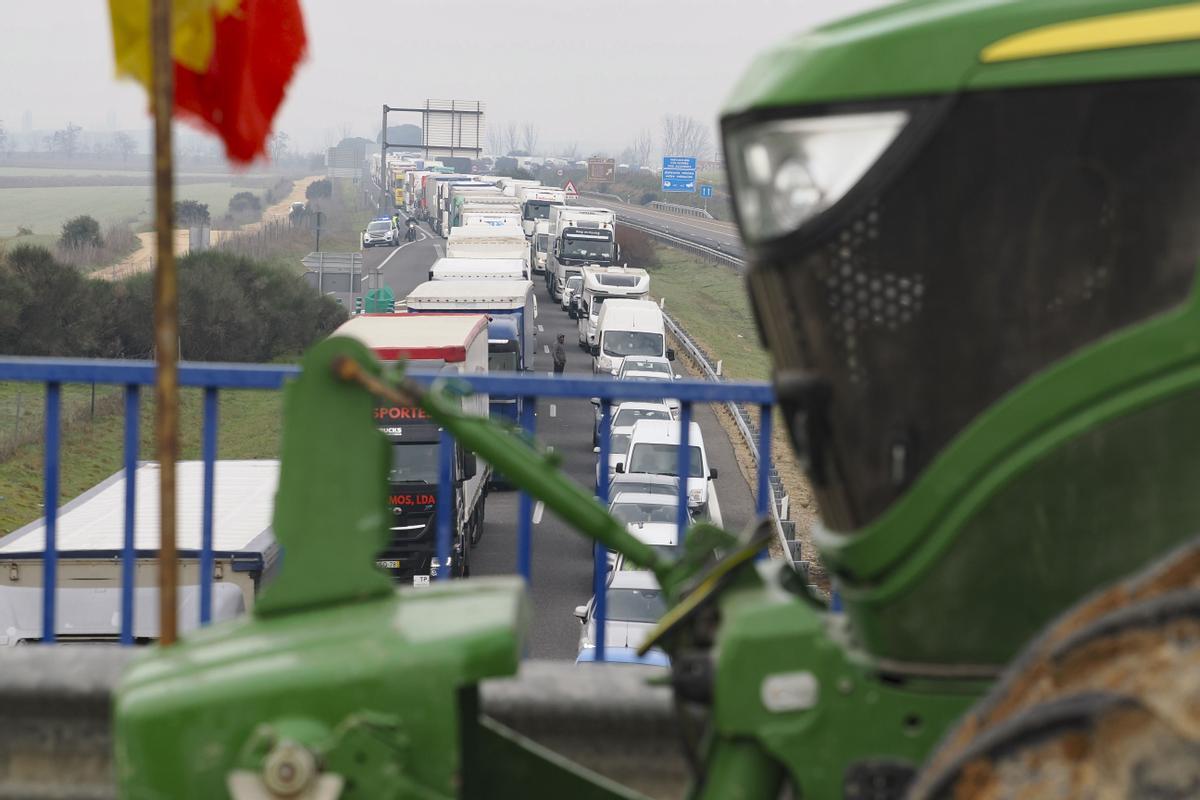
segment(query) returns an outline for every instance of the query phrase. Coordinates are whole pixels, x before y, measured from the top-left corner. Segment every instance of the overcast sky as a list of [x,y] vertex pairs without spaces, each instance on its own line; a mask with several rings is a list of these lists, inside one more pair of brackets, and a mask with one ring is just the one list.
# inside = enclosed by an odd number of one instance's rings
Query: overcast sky
[[[489,124],[536,122],[544,150],[575,141],[582,150],[622,148],[643,128],[653,128],[656,138],[663,113],[683,113],[713,123],[722,101],[754,53],[770,43],[834,17],[881,4],[882,0],[740,0],[613,0],[589,4],[558,0],[391,0],[302,0],[309,37],[309,57],[301,66],[277,122],[300,150],[315,150],[335,143],[344,129],[373,139],[378,130],[381,105],[421,104],[425,98],[483,100]],[[69,120],[90,130],[133,129],[148,126],[142,91],[114,79],[107,5],[103,0],[72,0],[61,3],[21,3],[7,9],[0,30],[0,118],[10,130],[20,131],[28,111],[35,129],[61,128]],[[407,121],[393,114],[392,125]]]

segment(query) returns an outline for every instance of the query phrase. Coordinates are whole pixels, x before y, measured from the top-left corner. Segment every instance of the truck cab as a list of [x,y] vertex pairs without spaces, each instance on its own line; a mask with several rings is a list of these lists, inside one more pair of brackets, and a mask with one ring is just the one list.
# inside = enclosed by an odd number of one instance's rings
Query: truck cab
[[534,237],[538,225],[543,222],[549,223],[550,209],[554,206],[565,206],[565,189],[552,187],[539,186],[535,187],[520,187],[517,191],[517,197],[521,201],[522,215],[522,226],[526,237]]
[[597,344],[598,327],[600,311],[605,301],[611,299],[646,300],[648,296],[649,274],[643,269],[613,266],[609,267],[585,267],[582,271],[582,285],[577,304],[573,313],[578,322],[578,339],[580,347],[588,349]]
[[615,216],[611,210],[597,208],[558,206],[551,208],[550,221],[551,232],[550,251],[547,262],[550,273],[547,278],[552,299],[560,300],[567,277],[573,274],[581,274],[583,267],[591,265],[602,266],[611,266],[617,263],[620,255],[618,246],[615,241]]

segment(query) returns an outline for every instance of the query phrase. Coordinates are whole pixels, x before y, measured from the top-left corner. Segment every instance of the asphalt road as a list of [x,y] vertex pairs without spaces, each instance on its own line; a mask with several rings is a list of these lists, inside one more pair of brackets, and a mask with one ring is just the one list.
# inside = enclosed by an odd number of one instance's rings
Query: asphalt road
[[[575,606],[585,604],[591,596],[592,570],[592,548],[589,542],[547,511],[540,523],[533,526],[532,600],[534,613],[526,652],[532,658],[575,659],[581,623],[572,615]],[[588,486],[594,486],[596,456],[592,453],[591,432],[594,418],[592,405],[585,400],[540,399],[537,411],[537,436],[562,456],[564,469],[572,478]],[[743,478],[727,436],[708,405],[694,408],[694,416],[701,426],[711,466],[720,472],[715,485],[726,529],[738,531],[753,518],[754,506],[751,490]],[[445,249],[445,241],[422,226],[423,238],[396,248],[374,248],[364,251],[364,273],[381,272],[384,283],[392,288],[399,301],[427,278],[428,270]],[[471,557],[472,575],[513,574],[516,570],[517,492],[493,492],[487,498],[484,535]],[[575,323],[550,299],[539,274],[533,277],[539,306],[537,355],[533,367],[541,373],[552,370],[549,352],[558,333],[566,334],[568,372],[591,376],[591,357],[577,347]]]
[[745,254],[737,227],[730,223],[672,214],[640,206],[625,204],[588,195],[577,200],[578,204],[613,209],[616,213],[618,221],[626,220],[703,245],[716,248],[740,258]]

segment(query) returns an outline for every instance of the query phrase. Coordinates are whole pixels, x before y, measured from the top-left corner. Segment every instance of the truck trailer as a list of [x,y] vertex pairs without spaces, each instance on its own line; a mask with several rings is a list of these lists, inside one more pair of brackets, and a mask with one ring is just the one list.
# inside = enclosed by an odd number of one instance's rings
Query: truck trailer
[[[424,586],[444,568],[456,577],[467,577],[470,572],[470,548],[477,543],[482,533],[490,468],[454,442],[452,540],[448,564],[440,564],[437,557],[437,508],[439,501],[438,473],[440,429],[430,420],[422,408],[379,403],[375,410],[376,423],[392,446],[392,464],[389,474],[388,510],[391,520],[391,538],[376,563],[398,580]],[[400,314],[362,314],[347,321],[332,334],[357,339],[385,363],[404,361],[413,369],[438,371],[448,376],[488,373],[487,317],[477,314]],[[465,414],[485,416],[490,412],[487,393],[472,393],[459,399]]]
[[[55,637],[61,643],[102,643],[119,641],[122,629],[122,556],[125,540],[127,481],[123,469],[59,508],[56,527],[57,575]],[[211,618],[214,622],[232,619],[252,608],[259,590],[273,575],[281,554],[271,528],[280,462],[273,460],[215,461],[213,491],[213,556]],[[7,564],[8,581],[0,587],[0,647],[42,642],[41,615],[46,522],[39,518],[0,539],[0,560]],[[158,639],[159,463],[142,461],[134,471],[134,584],[131,622],[134,642],[147,643]],[[204,465],[199,461],[177,462],[177,545],[180,563],[177,617],[182,634],[200,627],[200,554],[202,537]]]
[[520,228],[514,226],[494,227],[489,225],[460,226],[452,230],[446,246],[446,257],[492,259],[520,259],[524,265],[527,279],[529,275],[529,248]]

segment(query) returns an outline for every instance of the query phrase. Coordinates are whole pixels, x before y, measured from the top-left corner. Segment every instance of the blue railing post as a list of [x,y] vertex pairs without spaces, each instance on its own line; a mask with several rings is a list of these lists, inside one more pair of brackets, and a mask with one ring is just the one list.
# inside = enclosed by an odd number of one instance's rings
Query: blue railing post
[[[770,494],[769,485],[769,476],[771,461],[772,420],[772,407],[769,403],[760,405],[758,454],[756,504],[756,515],[760,518],[767,516],[769,512]],[[769,556],[765,547],[758,555],[759,560]],[[792,557],[790,553],[784,553],[783,557],[790,563]]]
[[436,550],[439,565],[436,580],[446,580],[450,578],[450,571],[448,564],[451,549],[452,517],[455,513],[454,494],[454,441],[449,431],[443,429],[440,434],[439,451]]
[[218,392],[217,387],[209,386],[204,391],[203,432],[202,456],[203,462],[203,486],[202,537],[198,580],[200,591],[200,622],[202,626],[210,623],[212,616],[212,598],[214,571],[213,540],[213,508],[214,502],[215,464],[217,448]]
[[45,534],[43,568],[43,619],[42,642],[54,644],[56,637],[57,544],[57,533],[60,463],[60,428],[61,384],[53,381],[46,383],[44,465],[44,504]]
[[[596,661],[604,661],[606,642],[608,555],[607,548],[596,541],[593,548],[594,559],[593,572],[593,587],[594,599],[593,617],[595,628]],[[608,469],[610,460],[611,442],[611,406],[609,398],[602,398],[600,404],[599,437],[599,448],[597,469],[596,496],[600,503],[607,506],[609,491]]]
[[136,510],[136,481],[140,439],[140,420],[139,387],[135,384],[126,384],[124,396],[124,477],[125,481],[124,530],[121,569],[121,617],[120,640],[123,645],[132,645],[135,639],[134,622],[134,596],[136,576],[135,530]]
[[[529,494],[523,491],[519,494],[517,558],[517,571],[523,577],[527,584],[531,584],[532,566],[532,527],[533,501]],[[535,413],[537,398],[532,396],[525,396],[522,401],[520,426],[532,438],[535,428]]]
[[[690,426],[692,418],[692,405],[690,401],[681,402],[680,425],[680,437],[677,474],[679,478],[677,517],[677,547],[683,547],[688,514],[688,499],[689,495],[688,480],[690,473]],[[706,483],[708,477],[706,473],[704,477]]]

